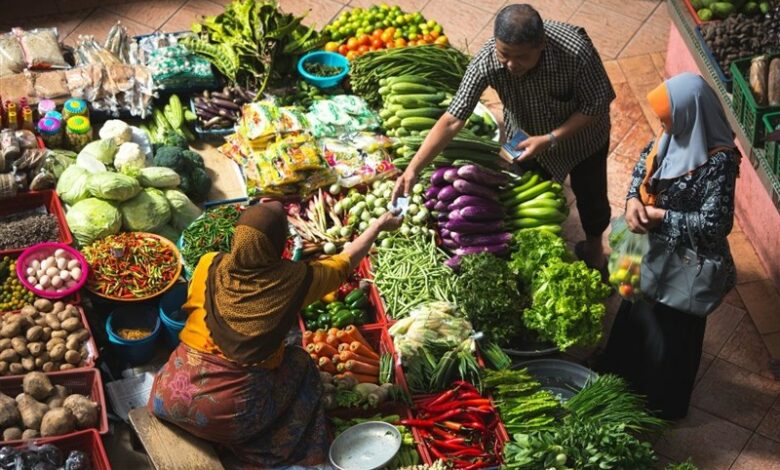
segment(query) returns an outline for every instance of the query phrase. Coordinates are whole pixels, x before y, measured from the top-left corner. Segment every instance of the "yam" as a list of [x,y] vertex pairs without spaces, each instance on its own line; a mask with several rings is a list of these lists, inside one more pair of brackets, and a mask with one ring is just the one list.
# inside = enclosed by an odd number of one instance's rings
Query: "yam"
[[50,396],[51,396],[55,389],[48,376],[41,372],[33,372],[26,374],[23,380],[23,391],[34,398],[39,401],[43,401]]
[[42,437],[56,436],[70,433],[74,431],[76,426],[76,419],[70,410],[63,407],[50,410],[44,415],[40,425],[40,433]]
[[45,313],[52,312],[54,305],[51,301],[47,299],[39,298],[33,304],[36,310]]
[[14,399],[0,392],[0,427],[4,428],[15,425],[21,421],[21,415],[16,402]]
[[768,70],[769,66],[767,56],[763,55],[752,59],[749,71],[749,82],[750,88],[758,105],[763,106],[767,105],[768,92],[767,88]]
[[48,406],[35,400],[33,397],[25,393],[21,393],[16,399],[23,424],[28,429],[40,429],[42,421],[48,410]]
[[774,58],[770,63],[768,75],[768,102],[770,106],[780,106],[780,58]]
[[40,437],[40,433],[36,430],[32,429],[26,429],[22,434],[22,440],[28,440],[35,439]]
[[20,428],[16,427],[6,428],[3,434],[3,441],[9,441],[22,439],[23,432]]
[[69,318],[63,321],[62,321],[61,325],[62,329],[69,333],[71,333],[82,328],[81,320],[78,318]]
[[73,394],[64,399],[63,407],[71,411],[71,412],[76,419],[78,429],[97,427],[99,415],[99,407],[97,403],[82,395],[78,394]]
[[27,341],[31,342],[35,342],[40,340],[43,336],[43,327],[37,325],[28,329],[26,333],[26,337]]

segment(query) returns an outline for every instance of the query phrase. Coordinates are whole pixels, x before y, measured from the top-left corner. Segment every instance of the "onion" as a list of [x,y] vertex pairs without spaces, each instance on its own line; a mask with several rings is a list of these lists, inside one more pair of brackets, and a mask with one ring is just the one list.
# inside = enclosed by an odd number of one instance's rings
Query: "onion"
[[65,288],[68,289],[76,285],[76,281],[72,280],[74,279],[70,279],[65,282]]

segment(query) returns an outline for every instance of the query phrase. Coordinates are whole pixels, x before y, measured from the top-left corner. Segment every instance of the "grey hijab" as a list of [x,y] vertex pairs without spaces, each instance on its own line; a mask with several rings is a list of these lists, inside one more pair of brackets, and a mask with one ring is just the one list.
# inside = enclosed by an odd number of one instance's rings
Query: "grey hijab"
[[701,76],[691,73],[683,73],[666,80],[667,92],[670,100],[672,128],[663,133],[659,142],[656,162],[658,166],[651,179],[655,182],[674,179],[689,173],[704,164],[709,159],[710,150],[720,147],[734,148],[734,136],[718,97]]

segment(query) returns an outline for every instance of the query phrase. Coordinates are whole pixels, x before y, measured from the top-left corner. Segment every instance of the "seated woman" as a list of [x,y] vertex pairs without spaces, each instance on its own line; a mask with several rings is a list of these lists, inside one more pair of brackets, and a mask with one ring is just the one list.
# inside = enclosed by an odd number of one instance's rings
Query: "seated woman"
[[327,462],[328,440],[321,398],[322,390],[318,369],[301,347],[284,345],[284,338],[295,324],[300,309],[339,287],[367,253],[380,231],[398,229],[402,219],[387,212],[338,255],[310,263],[286,261],[281,258],[288,228],[284,209],[277,201],[252,206],[242,214],[237,223],[231,253],[210,253],[202,257],[193,274],[184,308],[190,315],[180,336],[181,342],[156,377],[148,406],[153,414],[229,451],[226,459],[238,461],[247,468],[275,468],[295,465],[315,466]]
[[[652,243],[664,243],[671,250],[682,244],[691,248],[691,240],[695,240],[696,248],[706,256],[722,256],[728,276],[726,292],[735,285],[736,274],[727,239],[733,224],[735,186],[740,158],[733,141],[733,134],[716,94],[700,76],[688,73],[671,78],[647,95],[652,108],[661,121],[664,132],[642,155],[633,172],[633,179],[627,197],[625,217],[630,230],[636,233],[649,233]],[[681,419],[686,416],[701,356],[706,319],[676,310],[660,303],[639,300],[633,303],[626,301],[622,303],[612,329],[604,357],[603,370],[623,375],[638,392],[647,396],[649,408],[658,412],[660,417],[672,420]]]

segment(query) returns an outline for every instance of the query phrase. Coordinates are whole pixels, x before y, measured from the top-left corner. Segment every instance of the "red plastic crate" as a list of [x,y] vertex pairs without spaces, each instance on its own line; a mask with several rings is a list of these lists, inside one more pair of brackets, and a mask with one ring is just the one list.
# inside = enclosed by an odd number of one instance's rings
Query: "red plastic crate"
[[[80,305],[75,305],[79,313],[83,327],[89,332],[90,336],[86,343],[88,355],[83,365],[82,365],[70,370],[72,371],[92,369],[98,361],[99,351],[94,338],[94,335],[87,319],[84,309]],[[5,315],[11,315],[20,314],[19,310],[15,311],[0,313],[0,316]],[[17,376],[7,375],[6,377],[23,377],[23,375]]]
[[70,451],[78,450],[87,453],[91,458],[91,466],[92,470],[111,470],[111,466],[105,449],[100,436],[93,428],[88,430],[80,431],[63,436],[36,439],[31,441],[12,443],[13,447],[19,449],[25,448],[31,443],[38,446],[45,444],[52,444],[60,449],[66,458]]
[[[2,200],[0,207],[0,217],[6,216],[35,209],[41,206],[45,207],[48,213],[56,217],[58,221],[60,231],[59,242],[69,245],[73,244],[73,239],[65,218],[65,214],[57,194],[54,190],[45,190],[43,191],[31,191],[17,194],[16,196]],[[11,255],[17,255],[26,249],[28,246],[5,250],[0,250],[0,256]]]
[[[70,393],[82,394],[97,403],[100,408],[97,431],[100,434],[105,434],[109,431],[108,424],[106,404],[102,381],[99,372],[95,369],[81,369],[46,373],[53,385],[64,385]],[[14,397],[23,392],[23,376],[0,377],[0,392],[10,397]],[[17,441],[3,441],[2,444],[14,444],[26,441],[15,440]],[[58,437],[74,436],[75,432]]]

